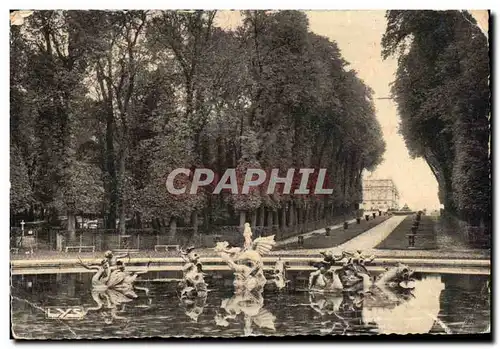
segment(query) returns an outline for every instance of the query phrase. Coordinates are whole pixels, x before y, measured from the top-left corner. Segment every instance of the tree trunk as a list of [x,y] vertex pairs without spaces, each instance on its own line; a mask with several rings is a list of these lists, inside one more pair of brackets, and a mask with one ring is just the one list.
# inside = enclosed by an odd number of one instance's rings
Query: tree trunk
[[177,220],[175,217],[173,217],[170,222],[169,233],[170,237],[174,238],[176,236]]
[[107,229],[116,229],[116,220],[118,199],[117,186],[117,178],[116,171],[114,142],[115,134],[115,120],[112,103],[110,100],[105,100],[106,114],[106,133],[105,140],[106,138],[105,161],[105,169],[108,175],[108,179],[105,187],[109,194],[109,210],[107,214]]
[[[272,218],[271,222],[273,225],[272,230],[272,234],[274,234],[275,235],[275,239],[279,239],[280,238],[279,221],[279,216],[278,211],[272,211]],[[274,225],[278,226],[279,227],[274,227]]]
[[193,211],[191,215],[191,222],[193,229],[193,233],[195,236],[198,232],[198,215],[197,211]]
[[119,225],[119,233],[123,235],[126,233],[126,217],[125,202],[124,198],[125,194],[124,190],[125,182],[125,165],[127,154],[126,144],[121,146],[126,147],[120,152],[119,157],[118,181],[118,203]]
[[119,232],[122,236],[123,235],[126,233],[126,221],[125,210],[122,208],[121,207],[119,214]]
[[137,227],[140,229],[144,228],[143,227],[142,223],[141,214],[140,212],[136,212]]
[[258,210],[259,216],[259,220],[258,225],[260,226],[264,226],[265,224],[265,210],[264,206],[260,206]]
[[288,225],[289,226],[293,226],[295,222],[294,221],[294,206],[292,202],[290,202],[288,213],[289,214]]
[[64,236],[58,232],[56,232],[56,247],[57,251],[58,251],[62,252],[63,250],[64,240]]
[[255,209],[252,213],[251,211],[251,227],[254,229],[256,225],[257,219],[257,212]]
[[76,239],[76,230],[75,232],[76,218],[74,212],[68,210],[67,215],[67,225],[68,241],[72,244],[74,244]]
[[272,211],[272,218],[271,223],[274,225],[279,225],[279,223],[278,212],[276,211]]
[[244,211],[240,211],[239,214],[240,219],[240,223],[239,226],[242,227],[243,227],[246,222],[246,212]]
[[268,227],[272,227],[273,223],[273,211],[270,209],[268,209],[267,214],[267,225]]
[[283,207],[281,210],[281,214],[282,218],[281,220],[281,224],[280,228],[283,228],[287,226],[286,213],[286,209]]

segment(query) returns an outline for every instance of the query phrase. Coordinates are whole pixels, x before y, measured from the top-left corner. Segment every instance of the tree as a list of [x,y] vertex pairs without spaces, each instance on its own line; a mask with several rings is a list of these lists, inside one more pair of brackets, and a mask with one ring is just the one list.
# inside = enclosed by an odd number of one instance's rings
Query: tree
[[139,70],[145,68],[145,57],[141,47],[147,23],[148,15],[147,11],[120,11],[114,12],[96,13],[94,19],[98,23],[91,23],[101,29],[94,41],[95,52],[93,57],[96,89],[106,119],[105,154],[104,169],[106,173],[106,188],[109,200],[108,223],[108,228],[114,228],[116,217],[118,216],[120,233],[125,233],[128,196],[129,193],[125,190],[128,176],[126,164],[129,155],[130,125],[134,117],[132,104],[135,91],[135,83]]
[[[361,171],[379,164],[385,147],[373,105],[372,92],[347,65],[335,43],[309,32],[307,16],[301,11],[244,11],[244,24],[232,32],[214,26],[215,11],[36,11],[21,30],[13,31],[11,37],[12,73],[11,94],[11,114],[14,192],[24,192],[13,210],[20,210],[28,204],[54,216],[65,211],[72,217],[78,212],[104,211],[108,228],[114,229],[118,217],[120,233],[125,232],[125,220],[131,217],[159,222],[175,235],[177,224],[198,226],[199,216],[206,228],[249,220],[254,224],[291,226],[348,212],[361,194]],[[173,195],[166,190],[165,177],[176,168],[211,168],[219,177],[229,168],[238,168],[240,185],[248,168],[279,169],[282,176],[290,168],[327,168],[328,182],[335,190],[333,195],[325,196],[267,193],[265,187],[252,189],[250,195],[234,195],[228,192],[211,196],[215,183],[198,190],[198,194]],[[180,176],[177,185],[190,187],[193,178]],[[294,186],[298,185],[301,176],[295,176]],[[308,188],[315,186],[312,178]]]
[[424,157],[435,175],[439,185],[440,199],[448,212],[456,214],[461,218],[474,225],[490,222],[491,200],[489,147],[490,130],[489,125],[489,69],[487,40],[478,28],[470,14],[457,11],[387,11],[388,26],[382,41],[384,58],[393,55],[398,56],[398,69],[393,91],[401,118],[401,132],[412,155]]
[[[34,196],[32,204],[38,206],[42,217],[48,211],[51,216],[57,216],[57,212],[68,213],[68,231],[74,233],[74,211],[70,204],[74,199],[60,193],[85,184],[86,180],[81,177],[77,181],[74,177],[76,160],[76,144],[73,137],[80,131],[76,125],[78,121],[78,110],[85,90],[82,81],[86,71],[85,51],[79,44],[79,31],[75,23],[72,11],[38,11],[29,17],[27,26],[12,30],[17,42],[12,52],[19,63],[11,68],[17,81],[12,86],[16,100],[12,116],[15,134],[13,141],[18,144],[18,149],[23,153],[30,151],[32,155],[20,157],[28,161],[27,169]],[[77,191],[85,191],[84,187],[79,187]]]

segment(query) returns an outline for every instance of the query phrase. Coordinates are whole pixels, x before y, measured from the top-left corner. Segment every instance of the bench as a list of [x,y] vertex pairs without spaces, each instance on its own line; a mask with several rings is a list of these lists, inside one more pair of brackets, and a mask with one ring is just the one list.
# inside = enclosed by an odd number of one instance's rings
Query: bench
[[133,249],[127,248],[129,249],[112,249],[113,254],[117,254],[130,253],[139,253],[139,249]]
[[178,251],[180,250],[180,246],[178,245],[155,245],[154,250],[155,248],[155,252],[159,252],[163,249],[164,252],[167,252],[171,250]]
[[66,246],[65,250],[67,254],[70,250],[78,250],[78,252],[82,252],[82,250],[91,250],[94,254],[95,250],[95,246]]

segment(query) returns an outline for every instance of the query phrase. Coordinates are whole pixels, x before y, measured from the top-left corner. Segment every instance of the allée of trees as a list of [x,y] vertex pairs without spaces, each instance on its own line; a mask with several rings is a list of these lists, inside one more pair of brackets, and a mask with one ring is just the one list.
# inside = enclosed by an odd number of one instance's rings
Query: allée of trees
[[[22,26],[11,26],[11,110],[11,214],[51,221],[62,215],[68,216],[68,230],[75,230],[75,214],[91,214],[104,218],[107,228],[125,232],[126,217],[139,223],[147,221],[174,231],[177,224],[199,226],[231,225],[250,220],[255,225],[291,225],[349,212],[361,199],[361,176],[364,169],[371,170],[380,163],[385,146],[375,114],[371,91],[348,66],[335,43],[308,31],[308,17],[300,11],[245,11],[241,26],[234,30],[226,30],[216,25],[216,11],[35,11]],[[284,177],[288,168],[327,168],[329,187],[335,188],[331,196],[267,194],[256,190],[250,195],[210,195],[211,188],[199,190],[197,195],[172,195],[166,191],[166,175],[176,168],[209,168],[221,175],[228,167],[243,171],[247,168],[280,168]]]
[[491,233],[491,202],[490,110],[489,67],[488,40],[478,27],[474,18],[468,12],[454,11],[387,11],[387,29],[382,41],[384,58],[395,55],[398,59],[398,68],[392,91],[401,117],[401,132],[413,157],[424,157],[439,182],[439,196],[445,210],[471,226],[481,226]]

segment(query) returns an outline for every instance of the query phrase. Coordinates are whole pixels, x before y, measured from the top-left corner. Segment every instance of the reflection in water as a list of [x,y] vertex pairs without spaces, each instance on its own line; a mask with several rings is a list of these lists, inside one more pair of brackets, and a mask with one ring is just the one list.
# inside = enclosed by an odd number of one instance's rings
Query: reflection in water
[[331,329],[322,329],[322,333],[331,333],[340,327],[345,331],[356,326],[376,325],[378,333],[389,334],[408,334],[429,333],[435,323],[442,327],[445,333],[450,333],[449,329],[438,317],[440,309],[440,301],[441,291],[445,288],[440,276],[427,276],[420,280],[414,280],[414,289],[405,291],[394,292],[386,288],[373,290],[369,293],[355,292],[348,292],[344,291],[341,295],[337,294],[326,294],[310,293],[310,306],[322,316],[331,318],[327,322],[333,323]]
[[[440,296],[445,287],[440,276],[427,276],[420,280],[415,280],[415,288],[410,292],[411,297],[404,297],[391,306],[382,307],[378,299],[365,300],[365,305],[362,313],[364,322],[372,322],[376,323],[380,333],[409,334],[428,333],[431,329],[438,318],[440,307]],[[446,328],[444,332],[448,332]]]
[[275,321],[276,317],[270,312],[263,308],[264,302],[263,291],[242,291],[234,293],[233,297],[222,300],[220,309],[215,316],[215,322],[217,326],[228,327],[231,323],[227,320],[232,320],[239,321],[242,317],[244,324],[244,335],[249,337],[253,332],[253,324],[260,328],[275,331]]
[[[488,277],[479,275],[458,275],[444,274],[436,276],[425,274],[414,281],[415,288],[410,292],[389,288],[394,293],[390,294],[373,287],[368,293],[350,292],[325,293],[293,291],[301,286],[298,281],[298,275],[307,284],[308,273],[302,274],[288,270],[287,274],[292,281],[285,292],[267,289],[263,292],[237,290],[234,294],[227,294],[223,285],[231,286],[233,275],[220,273],[224,279],[205,278],[210,290],[208,297],[185,298],[180,300],[176,282],[183,274],[168,271],[151,272],[136,279],[133,284],[136,297],[127,295],[114,288],[98,290],[92,288],[93,273],[54,275],[13,275],[12,280],[12,328],[16,336],[33,339],[52,338],[149,337],[192,336],[209,336],[232,337],[247,335],[316,335],[320,334],[351,335],[382,333],[478,333],[487,330],[490,322],[490,313],[487,281]],[[86,315],[82,318],[49,318],[46,313],[48,308],[53,308],[53,314],[59,314],[58,309],[66,310],[80,308]],[[140,282],[149,289],[148,293],[137,291],[136,285]]]
[[119,315],[125,312],[126,303],[130,302],[138,297],[135,291],[138,290],[144,291],[146,295],[150,292],[148,288],[135,286],[134,283],[139,275],[147,273],[147,269],[148,265],[144,271],[136,272],[126,271],[124,262],[112,258],[114,257],[109,252],[101,262],[99,266],[87,265],[80,260],[81,265],[90,270],[95,270],[91,284],[91,295],[97,306],[85,308],[81,317],[84,317],[91,311],[99,312],[105,323],[110,324],[115,320],[124,320],[128,317]]
[[[454,333],[489,332],[490,301],[490,296],[488,292],[488,282],[484,276],[472,275],[460,275],[459,277],[450,275],[442,275],[442,279],[446,286],[441,301],[441,308],[440,317]],[[443,298],[449,299],[453,299],[453,302],[442,302]]]
[[198,296],[190,298],[186,297],[181,298],[181,305],[183,308],[187,317],[194,322],[198,322],[198,317],[202,314],[207,301],[207,296],[206,294],[203,296]]
[[336,334],[345,335],[348,331],[355,332],[363,332],[370,329],[372,325],[367,323],[363,323],[361,315],[363,308],[363,293],[345,291],[340,294],[324,293],[319,293],[313,292],[309,294],[310,300],[310,307],[320,314],[323,320],[322,324],[327,326],[320,329],[321,334]]
[[112,323],[114,319],[123,320],[127,318],[117,314],[125,312],[125,304],[131,301],[138,296],[129,299],[129,296],[119,291],[111,289],[107,289],[105,290],[92,290],[92,299],[96,302],[97,306],[88,308],[84,310],[84,315],[86,315],[91,311],[98,311],[101,316],[106,324]]

